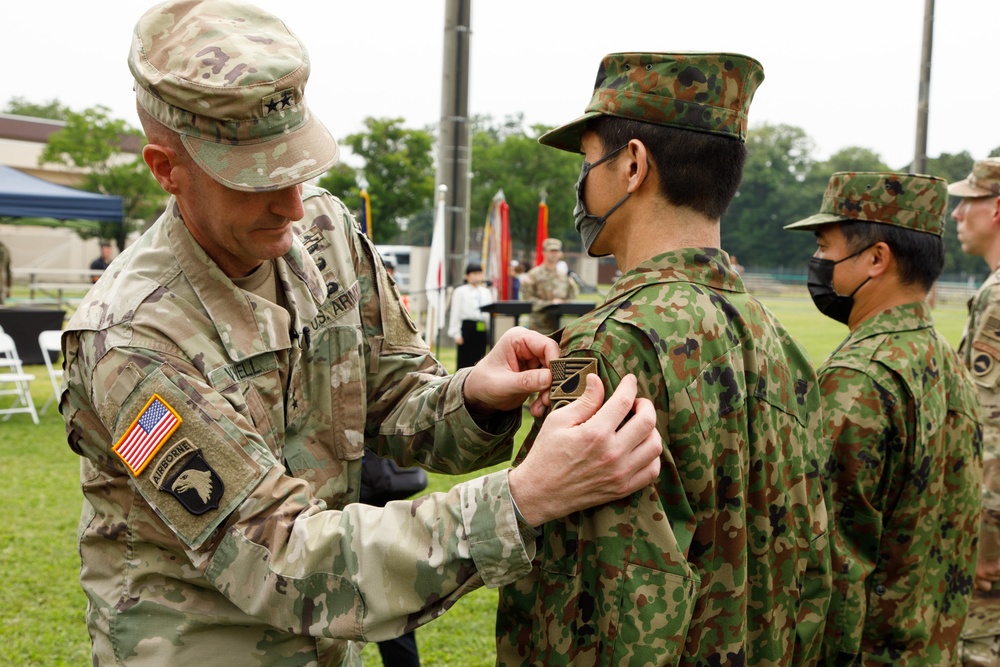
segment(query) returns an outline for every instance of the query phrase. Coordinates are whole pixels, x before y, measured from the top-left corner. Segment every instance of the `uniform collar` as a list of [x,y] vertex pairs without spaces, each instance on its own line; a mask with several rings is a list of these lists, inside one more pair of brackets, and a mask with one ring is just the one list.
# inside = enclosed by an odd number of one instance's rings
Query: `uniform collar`
[[645,286],[674,282],[683,282],[700,284],[715,290],[745,293],[745,288],[739,274],[733,271],[728,254],[719,248],[682,248],[657,255],[641,263],[624,274],[614,283],[606,298],[606,303],[619,299]]
[[904,332],[933,327],[933,321],[928,304],[924,301],[919,301],[896,306],[882,310],[860,323],[856,329],[852,332],[841,346],[875,336]]
[[[322,276],[298,237],[294,236],[291,249],[274,263],[288,304],[288,310],[239,289],[195,240],[183,222],[175,200],[171,197],[164,222],[164,230],[179,266],[217,329],[221,341],[231,359],[236,362],[265,352],[287,349],[291,346],[290,329],[301,330],[303,323],[313,320],[326,295]],[[257,322],[255,327],[232,325],[240,322]],[[294,321],[289,321],[289,312],[294,313]]]

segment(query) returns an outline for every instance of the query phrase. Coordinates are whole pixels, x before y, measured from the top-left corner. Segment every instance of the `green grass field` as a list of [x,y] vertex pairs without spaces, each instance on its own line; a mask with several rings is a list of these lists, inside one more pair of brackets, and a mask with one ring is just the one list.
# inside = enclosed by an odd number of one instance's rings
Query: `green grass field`
[[[89,640],[84,623],[85,600],[77,582],[79,564],[75,536],[80,509],[77,458],[66,445],[62,420],[52,407],[36,427],[27,415],[16,415],[0,423],[0,506],[4,515],[0,528],[0,571],[4,582],[0,588],[0,665],[89,665]],[[480,590],[462,599],[452,611],[417,632],[422,662],[426,667],[484,667],[494,664],[493,627],[496,591]],[[818,314],[808,297],[769,297],[761,299],[802,343],[817,366],[844,338],[848,329]],[[957,346],[965,320],[965,304],[946,302],[933,310],[937,327],[952,344]],[[40,407],[51,392],[43,365],[28,368],[37,376],[32,388],[36,405]],[[461,478],[432,475],[430,491],[445,490]],[[370,645],[363,651],[366,664],[381,665],[376,646]],[[440,356],[445,366],[454,367],[454,349],[442,348]]]

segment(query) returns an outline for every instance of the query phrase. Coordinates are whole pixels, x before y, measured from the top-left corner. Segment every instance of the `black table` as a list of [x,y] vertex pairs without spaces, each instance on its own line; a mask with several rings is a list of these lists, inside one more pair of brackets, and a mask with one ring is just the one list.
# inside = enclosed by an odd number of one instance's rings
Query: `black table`
[[19,356],[23,364],[45,364],[38,340],[39,333],[46,330],[62,330],[66,312],[60,309],[29,307],[15,307],[0,307],[0,327],[13,338]]
[[[495,342],[494,325],[495,318],[500,315],[513,316],[515,326],[519,326],[519,316],[532,313],[532,301],[499,301],[479,308],[480,310],[491,314],[490,325],[490,343]],[[565,315],[579,316],[591,311],[597,304],[590,302],[573,301],[546,306],[543,310],[547,312],[556,313],[558,325],[558,319]]]

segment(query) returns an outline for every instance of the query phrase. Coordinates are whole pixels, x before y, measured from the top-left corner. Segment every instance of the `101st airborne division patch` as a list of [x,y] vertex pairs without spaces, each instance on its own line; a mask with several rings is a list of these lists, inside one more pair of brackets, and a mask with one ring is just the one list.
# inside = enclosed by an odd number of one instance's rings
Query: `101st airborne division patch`
[[550,365],[553,381],[550,389],[551,409],[557,409],[566,405],[583,395],[586,388],[586,375],[597,373],[597,364],[595,359],[581,358],[559,358],[552,361]]

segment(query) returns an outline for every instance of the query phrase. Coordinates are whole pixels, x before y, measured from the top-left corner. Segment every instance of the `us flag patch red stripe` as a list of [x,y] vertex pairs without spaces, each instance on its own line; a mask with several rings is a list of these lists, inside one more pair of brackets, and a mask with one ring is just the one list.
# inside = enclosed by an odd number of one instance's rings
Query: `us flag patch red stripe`
[[126,465],[134,476],[139,475],[162,445],[183,421],[180,417],[159,395],[154,394],[114,447],[113,450]]

